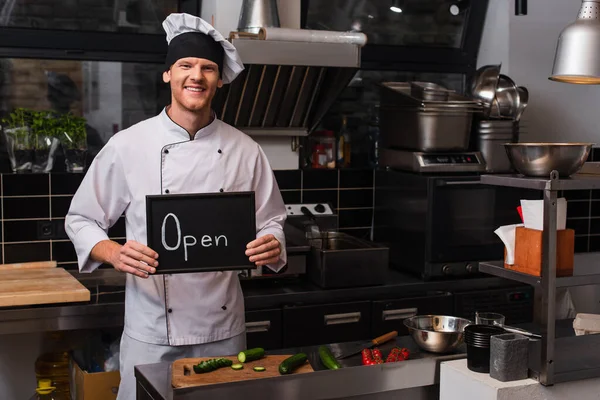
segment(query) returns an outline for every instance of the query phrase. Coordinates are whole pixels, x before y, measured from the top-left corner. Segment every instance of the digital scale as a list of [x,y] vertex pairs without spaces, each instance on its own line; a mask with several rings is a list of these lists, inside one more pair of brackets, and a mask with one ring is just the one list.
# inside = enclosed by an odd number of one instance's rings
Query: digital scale
[[475,151],[430,153],[405,150],[382,148],[380,151],[380,164],[385,167],[402,170],[423,173],[467,172],[485,172],[486,164],[480,152]]

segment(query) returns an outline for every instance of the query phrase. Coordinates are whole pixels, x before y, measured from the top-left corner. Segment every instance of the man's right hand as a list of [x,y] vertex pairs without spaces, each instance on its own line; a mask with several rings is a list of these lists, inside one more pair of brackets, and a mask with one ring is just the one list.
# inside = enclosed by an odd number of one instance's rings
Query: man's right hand
[[156,272],[158,254],[150,248],[138,242],[130,240],[125,243],[125,245],[121,245],[113,241],[107,240],[98,243],[92,250],[92,257],[103,262],[108,262],[117,270],[121,272],[133,274],[142,278],[147,278],[148,274],[152,274]]

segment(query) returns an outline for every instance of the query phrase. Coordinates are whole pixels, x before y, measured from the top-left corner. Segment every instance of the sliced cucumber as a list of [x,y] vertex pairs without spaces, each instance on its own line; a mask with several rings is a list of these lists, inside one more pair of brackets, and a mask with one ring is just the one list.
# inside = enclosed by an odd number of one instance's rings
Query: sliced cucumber
[[263,357],[264,357],[265,352],[263,348],[253,348],[255,349],[250,349],[243,351],[238,354],[238,359],[240,363],[243,363],[257,360]]
[[266,368],[261,366],[256,366],[252,369],[257,372],[262,372],[266,370]]
[[235,370],[239,370],[243,369],[243,364],[236,363],[236,364],[231,365],[231,368]]

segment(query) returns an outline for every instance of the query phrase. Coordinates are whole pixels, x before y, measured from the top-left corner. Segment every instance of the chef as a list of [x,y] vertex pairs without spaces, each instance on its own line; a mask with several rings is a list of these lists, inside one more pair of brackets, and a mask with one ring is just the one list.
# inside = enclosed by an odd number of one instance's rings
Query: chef
[[[133,400],[135,396],[134,366],[184,358],[235,354],[246,347],[243,297],[237,272],[213,272],[153,275],[161,267],[159,255],[147,245],[145,195],[250,191],[255,191],[257,239],[247,244],[246,255],[258,266],[266,265],[276,272],[286,264],[283,226],[286,216],[284,204],[268,160],[259,145],[240,131],[217,119],[210,104],[218,88],[234,80],[244,67],[233,45],[210,25],[201,19],[187,14],[172,14],[162,23],[167,35],[168,49],[163,79],[171,88],[171,103],[158,115],[115,134],[101,150],[91,165],[73,199],[65,222],[66,230],[75,247],[81,272],[91,272],[103,263],[111,264],[116,270],[126,273],[125,325],[120,348],[121,381],[117,400]],[[123,246],[109,239],[106,232],[123,214],[125,218],[127,241]]]

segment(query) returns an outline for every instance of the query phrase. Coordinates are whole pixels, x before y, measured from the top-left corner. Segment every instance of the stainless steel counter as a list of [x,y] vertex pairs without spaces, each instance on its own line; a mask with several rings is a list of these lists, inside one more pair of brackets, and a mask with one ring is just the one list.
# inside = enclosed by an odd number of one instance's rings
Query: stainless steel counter
[[[408,348],[411,352],[411,359],[407,361],[366,367],[361,365],[361,356],[357,355],[342,361],[343,368],[338,370],[326,370],[322,367],[318,358],[317,347],[287,349],[267,354],[293,354],[301,351],[307,353],[315,372],[219,384],[175,390],[171,387],[171,364],[167,362],[137,366],[134,371],[138,384],[138,400],[188,400],[204,398],[220,398],[229,399],[238,398],[267,400],[272,399],[300,400],[323,399],[408,399],[413,400],[438,398],[439,371],[441,362],[466,357],[463,348],[449,355],[439,355],[419,351],[410,337],[404,336],[396,339],[396,345]],[[395,344],[382,345],[382,351],[386,351]]]
[[[246,310],[253,310],[280,307],[286,305],[296,305],[321,304],[350,301],[387,299],[419,293],[442,291],[478,290],[514,285],[514,282],[494,277],[488,277],[425,282],[412,276],[389,269],[385,285],[325,290],[305,280],[258,280],[242,281],[242,287],[244,294]],[[75,271],[69,271],[91,291],[91,301],[84,303],[69,303],[19,307],[0,308],[0,334],[8,334],[123,326],[124,310],[125,275],[112,269],[102,269],[90,274],[82,274]]]

